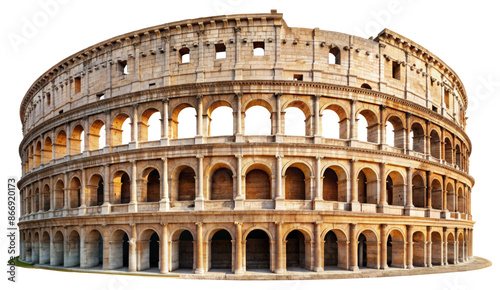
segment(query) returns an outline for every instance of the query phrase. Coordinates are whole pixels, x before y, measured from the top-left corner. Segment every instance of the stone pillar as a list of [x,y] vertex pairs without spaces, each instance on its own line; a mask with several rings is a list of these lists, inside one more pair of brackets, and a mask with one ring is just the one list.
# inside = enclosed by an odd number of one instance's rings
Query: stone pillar
[[161,274],[165,274],[169,272],[168,268],[168,255],[169,257],[168,248],[168,224],[164,223],[161,223],[162,229],[160,243],[161,252],[160,261],[160,272]]
[[432,171],[426,171],[426,182],[427,190],[426,207],[427,209],[431,209],[432,207],[432,190],[431,181],[431,177],[433,173]]
[[321,226],[322,222],[318,221],[315,224],[315,239],[314,244],[315,258],[314,256],[315,262],[315,266],[314,271],[316,272],[320,272],[324,271],[323,267],[322,266],[322,247],[321,230]]
[[[274,95],[276,99],[276,117],[275,115],[276,121],[276,131],[275,135],[278,136],[283,135],[282,129],[281,114],[281,100],[282,93],[275,93]],[[276,142],[280,141],[281,143],[281,139],[278,138],[280,137],[276,137]]]
[[[69,194],[71,189],[69,183],[68,172],[65,172],[64,175],[64,179],[63,198],[63,209],[67,209],[70,207],[69,204]],[[51,201],[51,209],[55,209],[55,198],[52,198]],[[51,190],[51,196],[55,196],[55,190]],[[52,182],[52,176],[51,179],[51,186],[55,187],[54,186],[54,184]]]
[[235,222],[236,228],[236,265],[235,274],[244,274],[243,265],[243,249],[242,238],[242,222]]
[[[72,135],[70,131],[70,122],[67,122],[66,125],[66,156],[70,156],[71,154],[71,139]],[[44,150],[44,140],[43,137],[41,141],[42,147],[42,153],[41,160],[41,164],[43,164]]]
[[277,252],[276,269],[275,273],[277,274],[281,274],[285,273],[286,269],[285,263],[286,263],[284,255],[282,231],[282,226],[283,222],[275,222],[276,226],[276,246]]
[[199,222],[196,223],[197,229],[197,239],[196,243],[197,249],[196,270],[195,271],[196,274],[204,274],[205,272],[203,265],[204,265],[203,260],[204,255],[203,250],[203,223]]
[[351,205],[351,211],[355,211],[357,212],[361,211],[361,206],[358,200],[357,175],[356,177],[356,159],[351,159],[350,162],[350,188],[351,186],[350,195],[351,193],[350,200],[348,195],[348,201],[350,201]]
[[380,145],[382,145],[387,144],[386,135],[386,130],[385,115],[384,113],[386,109],[386,106],[381,105],[379,108],[380,116]]
[[81,183],[80,198],[81,204],[79,210],[79,215],[85,215],[86,213],[87,200],[86,195],[86,172],[85,168],[82,168],[81,171]]
[[406,193],[407,191],[406,202],[406,207],[410,208],[414,207],[413,202],[413,193],[412,182],[413,168],[411,167],[407,167],[407,186]]
[[407,234],[407,241],[406,245],[407,249],[406,251],[407,255],[407,261],[408,269],[413,269],[413,227],[412,225],[408,225],[406,226]]
[[110,199],[110,188],[112,185],[110,175],[110,167],[107,163],[104,167],[104,174],[103,187],[103,191],[104,199],[102,207],[102,213],[105,214],[109,214],[111,210],[109,201]]
[[162,162],[162,166],[161,187],[160,207],[160,211],[168,211],[169,209],[169,197],[168,176],[168,160],[165,156],[161,158]]
[[381,262],[381,269],[387,270],[389,268],[387,264],[387,243],[388,239],[387,232],[387,224],[382,224],[380,225],[381,245],[381,258],[380,256]]
[[315,95],[314,98],[314,133],[313,131],[314,137],[314,142],[315,144],[319,144],[321,143],[320,120],[320,95]]
[[235,97],[237,103],[236,118],[236,122],[233,123],[236,125],[235,135],[235,142],[243,142],[243,137],[242,139],[243,134],[242,129],[242,109],[241,105],[242,93],[237,93],[236,92]]
[[387,163],[381,162],[379,166],[380,168],[380,200],[379,204],[383,206],[386,205],[388,205],[387,201],[386,186],[386,164]]
[[244,208],[244,203],[245,197],[242,192],[242,161],[243,155],[241,154],[236,154],[235,157],[237,158],[237,162],[236,183],[236,196],[234,202],[234,209],[239,210],[243,210]]
[[136,272],[137,270],[137,244],[136,246],[137,240],[137,231],[136,224],[130,224],[130,225],[132,229],[131,233],[131,237],[129,240],[129,272]]
[[128,212],[137,212],[137,165],[135,160],[131,160],[133,161],[130,161],[132,166],[131,178],[130,199],[129,205],[128,208]]
[[275,205],[275,209],[284,209],[284,197],[282,191],[282,161],[281,159],[285,156],[281,155],[278,155],[277,153],[276,158],[276,190]]
[[168,106],[169,104],[169,99],[167,98],[162,100],[163,104],[162,120],[161,121],[162,127],[160,143],[163,147],[169,145],[169,124],[168,126],[169,118],[168,112],[169,108]]
[[358,242],[356,238],[357,226],[357,224],[352,224],[351,222],[349,229],[349,236],[350,244],[349,242],[350,250],[350,270],[353,271],[359,271],[358,260]]
[[203,95],[197,95],[197,133],[195,137],[195,143],[198,144],[202,144],[203,142]]
[[138,104],[134,104],[133,107],[132,125],[131,128],[131,140],[130,145],[131,149],[139,147],[138,146]]
[[429,226],[427,226],[427,230],[426,234],[427,240],[426,244],[427,260],[427,267],[432,267],[432,244],[431,231],[431,227]]
[[196,157],[198,160],[198,168],[196,176],[197,186],[196,191],[195,206],[195,210],[202,210],[204,209],[204,205],[203,184],[204,175],[203,170],[203,160],[204,156],[202,155],[197,155]]
[[350,132],[349,136],[348,136],[350,140],[356,140],[358,139],[357,132],[357,128],[356,111],[356,100],[351,100],[351,116],[350,121],[351,119],[350,126]]
[[413,149],[413,148],[410,147],[411,141],[410,143],[411,133],[411,119],[410,119],[412,115],[411,113],[406,113],[406,131],[405,129],[406,135],[406,145],[405,143],[406,152],[404,153],[409,154],[407,153]]

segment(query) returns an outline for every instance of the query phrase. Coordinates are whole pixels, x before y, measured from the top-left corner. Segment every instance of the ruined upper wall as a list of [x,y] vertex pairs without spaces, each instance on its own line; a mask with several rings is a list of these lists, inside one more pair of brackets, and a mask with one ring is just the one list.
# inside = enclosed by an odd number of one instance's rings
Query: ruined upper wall
[[[288,27],[281,14],[273,11],[263,14],[248,14],[210,17],[179,21],[147,28],[118,36],[85,49],[66,58],[47,71],[29,89],[22,102],[20,112],[24,135],[36,125],[59,114],[89,103],[133,92],[144,91],[166,86],[210,82],[238,80],[297,80],[367,88],[408,100],[439,113],[464,127],[465,112],[467,99],[464,87],[457,75],[441,60],[419,45],[387,29],[383,31],[374,39],[365,39],[341,33],[314,29]],[[254,55],[254,47],[264,47],[263,56]],[[217,58],[216,54],[224,46],[226,58]],[[189,61],[183,64],[181,55],[189,50]],[[336,55],[336,60],[331,64],[330,53]]]

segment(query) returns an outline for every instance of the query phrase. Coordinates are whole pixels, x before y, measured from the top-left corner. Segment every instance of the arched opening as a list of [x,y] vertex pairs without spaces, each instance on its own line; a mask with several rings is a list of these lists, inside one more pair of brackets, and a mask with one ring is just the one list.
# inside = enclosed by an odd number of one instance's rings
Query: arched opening
[[230,233],[226,230],[218,230],[213,236],[210,242],[210,264],[209,268],[214,269],[232,269],[232,245],[231,241],[232,239]]
[[245,188],[246,192],[245,193],[246,199],[271,199],[271,183],[269,175],[263,170],[259,169],[253,169],[246,174],[245,179]]
[[306,191],[305,176],[302,170],[296,167],[288,167],[285,173],[285,198],[291,200],[306,200]]
[[452,164],[453,162],[453,148],[450,139],[446,138],[445,141],[445,160],[448,164]]
[[433,209],[442,210],[442,196],[443,190],[440,182],[436,179],[434,179],[431,184],[432,191],[431,196],[431,204]]
[[461,232],[458,237],[458,245],[457,243],[458,249],[458,262],[465,262],[465,253],[464,251],[465,247],[465,243],[464,236]]
[[36,188],[35,191],[35,197],[34,195],[35,200],[35,204],[34,211],[35,213],[40,211],[41,210],[40,205],[40,192],[39,188]]
[[338,267],[339,263],[338,258],[338,243],[337,236],[333,231],[329,231],[326,235],[325,237],[324,244],[324,265],[326,270],[326,267]]
[[159,269],[159,256],[160,258],[159,249],[159,242],[160,240],[158,234],[153,230],[147,230],[142,234],[138,243],[138,270],[141,271],[151,269]]
[[64,240],[63,235],[61,231],[57,231],[54,235],[52,243],[53,247],[52,247],[54,252],[51,257],[50,260],[50,264],[51,266],[55,266],[64,265]]
[[334,110],[330,109],[325,109],[323,112],[321,121],[322,125],[322,136],[326,138],[331,138],[340,139],[340,132],[342,125],[341,123],[340,125],[340,120],[339,116]]
[[32,213],[32,194],[31,190],[28,190],[27,198],[26,203],[27,201],[27,213],[30,214]]
[[246,248],[246,269],[270,269],[270,240],[268,234],[262,230],[253,230],[247,235],[245,244]]
[[189,104],[183,103],[174,108],[170,121],[170,130],[171,138],[175,139],[180,138],[191,138],[195,137],[196,133],[197,122],[196,117],[196,110]]
[[36,143],[34,157],[34,167],[39,167],[37,166],[41,165],[42,156],[41,147],[41,143],[40,141]]
[[244,131],[245,129],[245,135],[271,135],[271,108],[267,103],[266,105],[270,107],[268,108],[258,105],[254,105],[246,108],[244,122],[245,126]]
[[147,180],[146,197],[145,201],[148,202],[159,202],[161,197],[161,192],[160,175],[158,171],[159,170],[153,169],[147,176]]
[[465,213],[465,199],[462,188],[460,187],[458,190],[458,212],[463,213]]
[[67,248],[66,253],[67,251],[67,255],[65,260],[64,261],[64,266],[67,267],[72,267],[79,266],[80,264],[80,236],[78,232],[76,231],[72,231],[68,237]]
[[52,159],[52,139],[49,137],[47,137],[44,142],[44,146],[42,159],[42,163],[45,164],[49,163]]
[[441,141],[438,133],[434,130],[433,130],[430,135],[430,153],[432,157],[439,159],[441,158],[441,153],[440,155],[441,149]]
[[391,171],[387,176],[386,181],[386,189],[387,201],[389,205],[404,206],[405,204],[405,184],[403,176],[399,172],[395,171]]
[[379,122],[376,114],[369,110],[362,110],[358,115],[358,140],[363,141],[374,143],[379,143],[379,132],[378,128],[379,126]]
[[424,153],[425,147],[425,134],[422,126],[420,123],[414,122],[411,127],[410,138],[410,147],[413,151],[421,153]]
[[48,185],[47,184],[43,187],[42,196],[43,211],[49,211],[50,209],[50,189]]
[[404,129],[403,123],[400,118],[399,118],[395,116],[391,116],[386,123],[386,144],[398,148],[404,148],[405,138]]
[[80,180],[76,177],[72,178],[72,179],[70,183],[70,187],[69,198],[70,198],[69,202],[70,208],[77,208],[81,206],[81,184]]
[[441,235],[437,232],[432,232],[431,237],[432,263],[432,265],[442,265],[442,242]]
[[65,131],[62,130],[58,132],[55,142],[54,146],[55,148],[55,158],[57,159],[62,158],[66,155],[67,151],[66,147],[67,145],[67,136]]
[[218,101],[211,105],[208,110],[208,136],[222,136],[233,135],[233,110],[227,102],[222,101]]
[[172,270],[181,269],[187,269],[191,272],[194,268],[194,242],[193,235],[187,230],[183,230],[178,237],[172,239]]
[[455,264],[455,239],[453,234],[451,233],[449,233],[447,237],[447,264]]
[[387,241],[387,265],[390,267],[394,267],[403,268],[406,266],[405,257],[405,245],[406,243],[403,235],[399,230],[394,230],[390,232]]
[[311,124],[312,120],[309,108],[307,106],[304,102],[300,101],[294,101],[289,104],[285,110],[285,135],[307,136],[311,136]]
[[358,265],[361,269],[361,267],[373,268],[377,269],[379,268],[378,259],[378,241],[376,236],[373,232],[369,231],[365,231],[358,236]]
[[372,169],[368,168],[363,168],[358,174],[358,180],[357,184],[358,188],[358,201],[361,203],[377,204],[377,177],[375,173]]
[[196,189],[196,175],[194,170],[190,167],[186,167],[179,172],[178,185],[178,201],[192,201],[195,199]]
[[77,125],[73,130],[71,136],[70,143],[70,147],[71,155],[81,154],[84,150],[84,137],[85,135],[83,126],[79,125]]
[[227,168],[218,168],[213,174],[211,180],[211,195],[210,200],[225,200],[233,198],[233,175],[231,170]]
[[54,195],[55,193],[55,204],[54,208],[57,209],[55,210],[64,208],[65,201],[64,192],[64,183],[60,180],[59,179],[56,183],[55,188]]
[[40,244],[39,263],[40,264],[49,264],[50,262],[50,255],[51,257],[50,248],[50,237],[48,233],[44,232],[41,237]]
[[103,258],[103,240],[102,236],[100,232],[96,230],[92,230],[88,235],[86,243],[87,260],[86,260],[84,265],[80,265],[84,268],[90,268],[97,267],[102,268]]
[[424,234],[421,232],[415,232],[413,235],[413,266],[417,266],[424,267],[426,266],[425,255],[425,245],[426,243]]
[[367,89],[371,90],[372,88],[369,84],[365,83],[361,85],[361,88]]
[[459,145],[458,144],[455,148],[455,163],[459,169],[462,169],[462,161],[461,150]]
[[287,269],[292,268],[306,268],[306,247],[305,238],[302,232],[298,230],[293,230],[287,235],[286,240],[286,265]]
[[333,64],[340,65],[341,63],[341,56],[340,51],[338,47],[334,47],[329,50],[328,61],[329,64]]
[[96,120],[92,125],[89,131],[89,150],[95,150],[103,148],[106,144],[106,134],[104,122],[100,120]]
[[127,144],[131,141],[131,121],[128,115],[121,113],[115,117],[112,123],[111,132],[111,146],[115,146]]
[[456,211],[455,206],[455,193],[453,185],[450,183],[448,183],[446,187],[446,209],[451,212],[455,212]]
[[425,204],[426,190],[425,183],[423,179],[420,175],[415,175],[412,180],[412,198],[413,198],[412,202],[415,207],[424,208],[425,208]]
[[130,201],[130,187],[131,181],[129,176],[126,172],[122,171],[119,171],[114,174],[112,183],[113,193],[113,203],[116,204],[122,204],[129,203]]
[[339,201],[339,194],[338,181],[339,181],[338,177],[336,173],[333,169],[329,168],[327,168],[324,173],[323,178],[323,199],[327,201]]
[[117,230],[111,235],[109,245],[109,269],[117,269],[125,267],[128,267],[129,255],[129,238],[126,232],[122,230]]
[[39,249],[40,251],[39,244],[40,240],[38,232],[36,232],[33,237],[31,245],[31,250],[32,254],[31,259],[31,263],[38,264],[39,262]]
[[265,54],[265,42],[261,41],[255,41],[257,42],[253,42],[253,56],[264,56]]
[[104,202],[104,188],[103,179],[100,175],[96,174],[90,178],[89,183],[87,186],[89,189],[89,205],[92,206],[99,206],[103,204]]
[[139,138],[141,142],[153,141],[160,140],[161,136],[161,115],[159,111],[155,109],[147,109],[142,115],[140,119],[141,121],[139,125]]

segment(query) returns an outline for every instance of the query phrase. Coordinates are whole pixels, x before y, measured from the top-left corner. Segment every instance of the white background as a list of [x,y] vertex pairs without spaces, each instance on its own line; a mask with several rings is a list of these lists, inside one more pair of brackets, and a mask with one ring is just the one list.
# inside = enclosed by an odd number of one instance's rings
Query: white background
[[213,15],[247,13],[268,13],[272,8],[283,14],[288,26],[314,28],[341,32],[364,37],[375,36],[386,27],[422,45],[443,60],[459,75],[467,90],[469,101],[467,132],[473,143],[470,172],[476,180],[472,193],[473,216],[476,223],[474,230],[474,254],[492,260],[493,266],[487,269],[461,273],[389,278],[314,281],[258,282],[216,281],[191,281],[171,279],[65,273],[53,271],[18,269],[18,284],[7,282],[7,265],[0,276],[1,285],[11,288],[64,289],[129,289],[143,287],[227,289],[283,288],[292,289],[319,287],[335,288],[340,287],[382,289],[398,288],[413,289],[498,289],[496,284],[488,285],[499,271],[499,257],[498,232],[495,228],[499,210],[498,183],[500,179],[497,173],[499,135],[500,131],[497,126],[500,89],[498,18],[498,9],[493,1],[406,1],[402,0],[382,1],[267,1],[218,0],[196,1],[102,1],[91,0],[74,2],[50,0],[26,1],[2,1],[0,5],[0,88],[1,104],[0,175],[1,185],[0,262],[7,263],[6,217],[7,177],[13,176],[19,179],[21,172],[18,146],[22,138],[19,111],[20,102],[31,84],[43,73],[62,59],[89,46],[112,37],[135,30],[168,22]]

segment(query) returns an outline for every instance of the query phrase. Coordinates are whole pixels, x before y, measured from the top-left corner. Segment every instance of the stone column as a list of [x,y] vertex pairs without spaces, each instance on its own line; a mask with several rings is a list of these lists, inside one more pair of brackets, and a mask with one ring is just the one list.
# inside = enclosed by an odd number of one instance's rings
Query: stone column
[[235,274],[244,274],[243,265],[243,253],[242,246],[243,248],[242,239],[242,222],[235,222],[236,228],[236,265]]
[[196,191],[195,206],[195,210],[202,210],[204,209],[204,205],[203,184],[204,175],[203,170],[203,160],[204,156],[202,155],[197,155],[196,157],[198,160],[198,169],[196,175],[197,187]]
[[168,106],[169,104],[169,99],[167,98],[162,100],[163,104],[162,120],[162,126],[161,137],[160,142],[161,146],[165,146],[169,145],[169,124],[168,126],[169,118],[168,112],[169,108]]
[[320,144],[321,142],[320,122],[320,99],[321,95],[315,95],[314,98],[314,133],[313,131],[314,137],[314,143],[316,144]]
[[285,156],[277,154],[276,157],[276,190],[275,205],[275,209],[284,209],[284,197],[282,191],[282,161],[281,159]]
[[382,162],[381,162],[379,168],[380,166],[380,200],[379,204],[383,206],[388,205],[387,201],[386,186],[386,163]]
[[137,233],[136,224],[130,224],[130,225],[132,229],[131,233],[131,237],[129,240],[129,272],[136,272],[137,270],[137,244],[136,246],[137,240]]
[[165,274],[169,272],[168,261],[168,255],[169,257],[168,248],[168,224],[164,223],[161,223],[162,229],[160,243],[161,252],[160,263],[160,272],[161,274]]
[[131,178],[130,199],[129,205],[128,208],[128,212],[137,212],[137,165],[135,160],[131,160],[133,161],[130,161],[132,166]]
[[426,244],[427,260],[427,267],[432,267],[432,244],[431,231],[431,227],[429,226],[427,226],[427,230],[426,234],[427,240]]
[[110,209],[111,210],[109,201],[110,199],[110,187],[112,183],[111,184],[110,173],[110,167],[107,163],[104,167],[104,172],[103,189],[104,201],[102,207],[102,214],[106,214],[110,213]]
[[82,168],[81,171],[81,183],[80,198],[81,204],[79,208],[79,215],[85,215],[86,213],[86,207],[88,202],[86,198],[86,172],[85,168]]
[[410,147],[411,141],[410,143],[411,133],[411,119],[410,119],[412,115],[411,113],[406,113],[406,137],[406,145],[405,143],[406,152],[404,153],[409,154],[407,153],[413,149]]
[[237,103],[236,120],[237,121],[233,123],[236,125],[235,136],[235,142],[243,142],[243,137],[242,139],[243,134],[242,129],[242,112],[241,101],[243,93],[237,93],[236,92],[235,97]]
[[358,260],[358,242],[356,238],[357,224],[352,224],[351,222],[349,229],[349,236],[350,244],[349,242],[350,250],[350,270],[353,271],[359,271]]
[[351,116],[350,121],[351,119],[350,126],[350,132],[349,136],[348,136],[350,140],[356,140],[358,139],[357,132],[357,128],[356,111],[356,100],[351,100]]
[[274,95],[276,99],[276,131],[275,135],[281,135],[283,134],[282,130],[281,113],[281,99],[282,93],[275,93]]
[[413,168],[411,167],[407,167],[407,188],[406,193],[407,191],[406,202],[406,207],[410,208],[414,207],[413,202],[413,193],[412,182]]
[[322,247],[321,230],[321,226],[322,222],[318,220],[315,224],[315,240],[314,244],[315,256],[315,266],[314,271],[319,272],[325,271],[324,270],[322,266]]
[[412,225],[408,225],[406,226],[407,234],[407,241],[406,245],[407,249],[406,251],[407,255],[407,264],[409,269],[413,269],[413,227]]
[[203,252],[203,223],[199,222],[196,223],[197,229],[197,239],[196,243],[197,249],[196,270],[195,271],[196,274],[204,274],[205,272],[203,265],[204,265],[203,260],[204,255]]
[[355,211],[357,212],[361,211],[361,206],[358,200],[357,175],[356,177],[356,164],[357,160],[355,159],[351,159],[350,162],[350,188],[351,186],[350,195],[351,193],[350,200],[348,195],[348,201],[350,201],[351,205],[351,211]]
[[169,209],[169,198],[168,177],[168,160],[165,156],[161,158],[162,162],[162,167],[161,186],[161,190],[160,207],[160,211],[168,211]]
[[130,149],[137,148],[138,146],[138,104],[134,104],[133,107],[132,125],[131,128],[131,136]]
[[386,135],[386,124],[384,118],[385,120],[385,115],[384,113],[386,109],[386,106],[382,105],[379,107],[380,117],[380,145],[382,145],[387,144]]
[[381,258],[380,256],[381,262],[381,269],[387,270],[389,268],[387,264],[387,243],[388,239],[387,232],[387,224],[381,224],[380,228],[381,242]]
[[[71,154],[71,139],[72,135],[70,131],[70,122],[67,122],[66,125],[66,156],[70,156]],[[41,142],[42,146],[42,151],[41,162],[43,165],[44,149],[44,139],[42,138]]]
[[242,159],[243,155],[241,154],[236,154],[235,157],[237,158],[237,162],[236,183],[236,195],[234,203],[234,209],[239,210],[243,210],[244,208],[244,203],[245,197],[242,192]]
[[426,171],[426,177],[427,195],[426,209],[431,209],[432,207],[432,190],[431,181],[431,177],[433,173],[432,171]]
[[[64,175],[64,179],[63,198],[63,209],[67,209],[70,207],[69,204],[69,193],[71,189],[69,183],[68,172],[65,172]],[[51,209],[55,209],[55,200],[53,197],[51,204]],[[51,196],[55,196],[55,191],[53,190],[51,190]],[[54,188],[54,184],[52,182],[52,176],[51,179],[51,186],[53,186]]]
[[277,252],[276,269],[275,273],[277,274],[281,274],[285,273],[286,269],[284,255],[282,231],[282,226],[283,222],[275,222],[276,226],[276,246]]
[[197,95],[197,133],[195,137],[195,143],[198,144],[202,144],[203,142],[203,95]]

